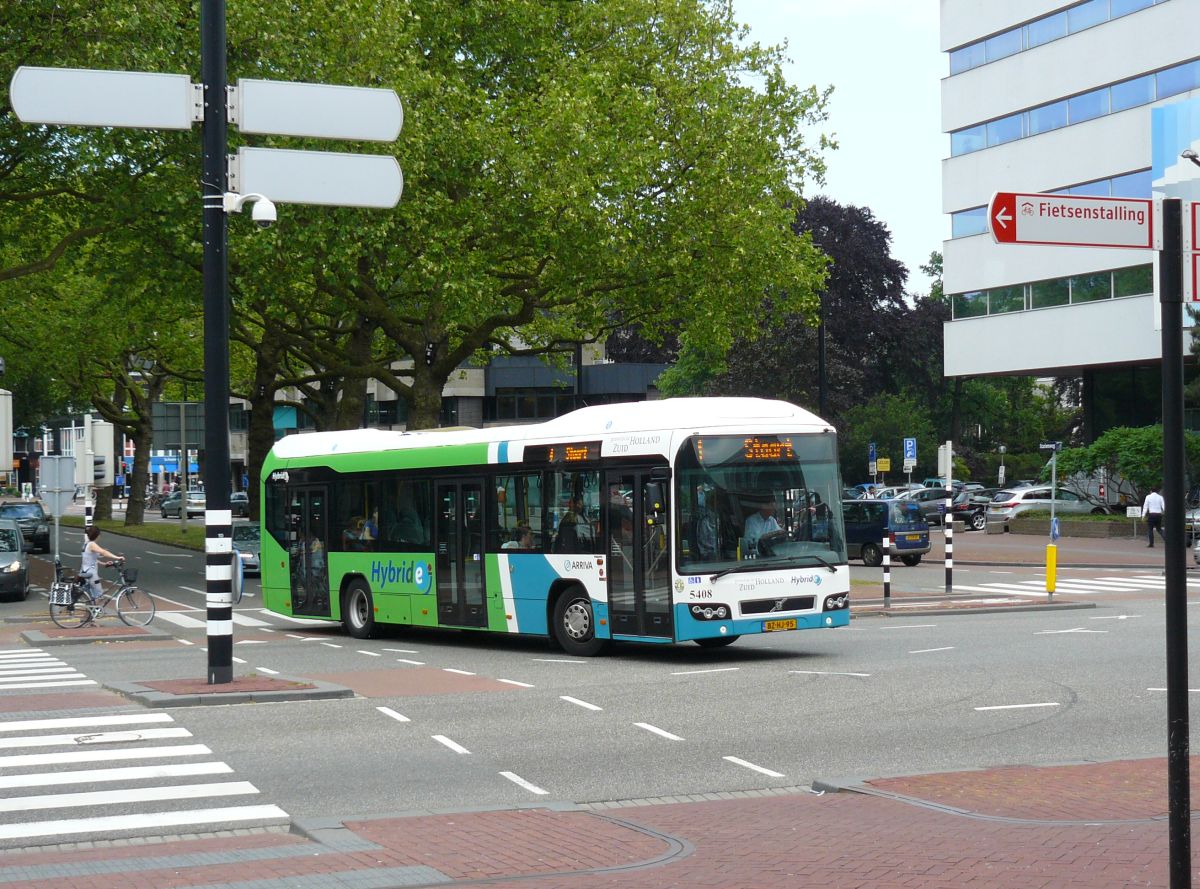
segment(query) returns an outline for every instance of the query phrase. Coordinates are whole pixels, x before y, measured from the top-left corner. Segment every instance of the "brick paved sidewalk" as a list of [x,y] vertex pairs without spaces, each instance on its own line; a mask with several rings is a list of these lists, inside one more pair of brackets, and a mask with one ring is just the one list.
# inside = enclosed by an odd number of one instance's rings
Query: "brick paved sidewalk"
[[726,887],[732,889],[892,887],[1008,889],[1031,887],[1167,887],[1166,764],[1157,759],[1036,768],[1020,767],[874,780],[853,786],[862,792],[813,793],[776,791],[689,802],[644,801],[637,803],[408,815],[384,819],[303,824],[306,834],[240,832],[159,842],[17,852],[0,856],[0,886],[36,886],[40,889],[181,889],[204,886],[226,889],[304,889],[503,884],[514,889],[654,889],[658,887]]

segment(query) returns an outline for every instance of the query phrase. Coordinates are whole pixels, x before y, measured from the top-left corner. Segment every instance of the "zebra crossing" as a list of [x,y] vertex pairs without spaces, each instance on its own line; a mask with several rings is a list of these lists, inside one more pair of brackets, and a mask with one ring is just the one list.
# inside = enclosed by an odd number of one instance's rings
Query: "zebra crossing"
[[[89,715],[0,721],[0,846],[10,847],[34,840],[74,842],[186,827],[190,831],[288,822],[288,814],[277,806],[252,800],[260,792],[251,782],[229,779],[234,769],[218,760],[167,712],[99,713]],[[0,692],[16,688],[33,689],[98,684],[39,649],[0,650]]]
[[[300,618],[270,612],[260,608],[259,613],[271,620],[252,616],[242,611],[234,611],[232,617],[234,625],[254,629],[260,629],[286,625],[332,626],[329,621]],[[161,610],[157,611],[155,617],[156,622],[161,621],[186,629],[198,629],[207,627],[203,609],[197,609],[193,612]]]
[[[1090,578],[1065,578],[1061,576],[1056,579],[1055,593],[1059,595],[1092,596],[1110,593],[1165,592],[1165,578],[1160,574],[1129,574],[1131,575]],[[1032,580],[992,582],[977,584],[954,584],[955,591],[1035,598],[1047,598],[1045,576]],[[1200,591],[1200,577],[1187,579],[1188,590]]]

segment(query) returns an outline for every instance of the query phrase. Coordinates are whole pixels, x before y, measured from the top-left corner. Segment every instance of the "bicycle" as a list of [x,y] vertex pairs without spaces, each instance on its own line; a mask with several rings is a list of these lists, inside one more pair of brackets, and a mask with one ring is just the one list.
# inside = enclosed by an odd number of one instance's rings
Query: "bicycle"
[[84,579],[78,576],[72,580],[65,580],[61,563],[55,559],[55,582],[51,585],[49,610],[51,619],[59,626],[68,629],[81,628],[96,621],[105,614],[108,604],[113,603],[119,619],[128,626],[145,627],[151,622],[155,614],[156,607],[152,594],[136,586],[137,570],[124,567],[124,561],[110,563],[108,567],[118,568],[119,580],[111,582],[108,588],[93,599]]

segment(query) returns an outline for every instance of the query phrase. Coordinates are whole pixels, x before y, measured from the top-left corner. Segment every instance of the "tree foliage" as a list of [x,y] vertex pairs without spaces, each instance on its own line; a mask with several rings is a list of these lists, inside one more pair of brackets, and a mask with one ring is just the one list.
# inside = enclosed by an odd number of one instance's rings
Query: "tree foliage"
[[[1113,494],[1124,497],[1128,502],[1141,503],[1152,487],[1161,486],[1163,479],[1163,433],[1161,425],[1140,427],[1118,427],[1107,430],[1089,446],[1065,449],[1057,457],[1059,477],[1090,476],[1098,472],[1104,472],[1113,488]],[[1187,477],[1195,479],[1200,463],[1200,434],[1185,433],[1185,454]]]

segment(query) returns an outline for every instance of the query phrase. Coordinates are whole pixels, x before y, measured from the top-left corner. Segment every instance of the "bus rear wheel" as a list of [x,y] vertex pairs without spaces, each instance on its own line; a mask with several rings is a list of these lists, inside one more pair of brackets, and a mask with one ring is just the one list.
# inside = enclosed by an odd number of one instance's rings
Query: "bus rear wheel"
[[367,583],[361,579],[352,581],[345,592],[342,605],[342,619],[345,630],[352,637],[358,639],[367,639],[373,635],[376,627],[374,615],[373,596]]
[[564,592],[555,603],[552,632],[557,643],[567,654],[584,657],[590,657],[603,653],[608,646],[608,640],[596,637],[596,625],[594,612],[590,598],[582,587],[574,586]]

